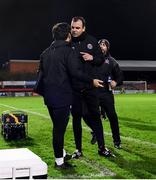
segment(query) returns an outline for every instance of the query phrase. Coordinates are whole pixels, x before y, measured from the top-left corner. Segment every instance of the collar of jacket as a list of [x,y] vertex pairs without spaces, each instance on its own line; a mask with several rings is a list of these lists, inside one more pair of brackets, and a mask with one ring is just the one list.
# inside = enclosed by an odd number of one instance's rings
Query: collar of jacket
[[103,54],[103,56],[105,59],[111,57],[110,53],[108,52],[107,54]]
[[84,32],[78,37],[72,37],[72,41],[74,42],[78,42],[84,40],[86,37],[87,33],[85,32]]
[[57,48],[62,46],[66,46],[70,45],[70,43],[63,40],[56,40],[52,42],[50,46],[51,49]]

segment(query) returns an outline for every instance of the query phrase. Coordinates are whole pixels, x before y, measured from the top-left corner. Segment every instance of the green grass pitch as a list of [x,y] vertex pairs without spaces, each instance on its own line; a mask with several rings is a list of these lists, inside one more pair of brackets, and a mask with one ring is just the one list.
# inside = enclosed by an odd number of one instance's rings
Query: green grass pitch
[[[0,113],[6,110],[13,110],[17,109],[26,111],[28,114],[28,136],[25,140],[11,141],[5,141],[0,134],[0,149],[17,148],[28,148],[42,158],[42,160],[46,162],[48,166],[48,178],[65,178],[63,179],[71,178],[75,179],[80,178],[94,178],[117,179],[115,178],[124,179],[156,179],[156,94],[124,94],[120,95],[115,95],[116,109],[118,114],[121,134],[122,146],[121,150],[114,149],[111,134],[109,120],[103,121],[106,145],[116,156],[116,158],[108,158],[100,157],[97,152],[97,144],[93,145],[90,144],[91,137],[90,130],[83,121],[83,149],[84,157],[78,160],[71,160],[71,162],[77,166],[72,170],[57,171],[54,167],[54,159],[52,145],[52,124],[45,106],[41,97],[0,97]],[[72,128],[72,121],[70,119],[65,136],[65,149],[71,153],[75,150]]]

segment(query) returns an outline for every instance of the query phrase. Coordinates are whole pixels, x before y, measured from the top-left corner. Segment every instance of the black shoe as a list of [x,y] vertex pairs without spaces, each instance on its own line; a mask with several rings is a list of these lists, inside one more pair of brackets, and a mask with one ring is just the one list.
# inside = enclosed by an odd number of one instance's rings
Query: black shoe
[[73,165],[67,162],[62,163],[64,164],[58,165],[57,165],[55,161],[55,168],[58,169],[62,170],[63,169],[70,169],[74,167]]
[[64,160],[65,162],[71,159],[72,159],[72,155],[68,153],[67,152],[64,158]]
[[77,150],[72,154],[72,158],[74,159],[78,159],[83,156],[82,152],[81,152]]
[[104,150],[99,150],[98,153],[100,156],[109,157],[115,157],[115,155],[111,153],[109,149],[105,148]]
[[94,132],[91,132],[92,135],[91,144],[95,144],[97,141],[97,140],[96,136]]
[[114,147],[118,149],[122,149],[122,147],[120,143],[114,143]]

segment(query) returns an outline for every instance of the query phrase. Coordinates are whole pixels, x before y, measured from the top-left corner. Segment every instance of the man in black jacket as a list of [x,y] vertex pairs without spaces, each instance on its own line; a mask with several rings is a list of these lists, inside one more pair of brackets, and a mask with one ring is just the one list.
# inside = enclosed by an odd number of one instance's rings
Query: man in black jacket
[[[120,149],[121,147],[121,143],[119,127],[118,119],[117,114],[115,108],[114,100],[113,89],[117,86],[121,85],[123,82],[123,74],[116,60],[111,56],[109,51],[110,49],[110,45],[109,41],[105,39],[101,39],[100,41],[99,39],[99,44],[103,53],[104,58],[105,60],[103,64],[99,67],[97,69],[97,77],[102,79],[104,82],[104,87],[98,89],[98,92],[101,110],[102,109],[104,108],[107,116],[110,122],[110,126],[111,128],[114,145],[115,148]],[[96,137],[95,133],[92,132],[93,137],[92,138],[91,142],[93,145],[96,141]]]
[[53,144],[55,159],[55,167],[62,169],[63,168],[69,168],[73,166],[65,161],[67,156],[64,148],[64,136],[66,128],[68,123],[70,110],[70,106],[72,103],[72,95],[71,78],[74,77],[79,80],[81,80],[96,87],[101,86],[102,81],[93,79],[87,75],[81,73],[79,66],[79,60],[76,55],[74,50],[70,47],[71,36],[70,32],[71,30],[70,26],[66,23],[58,23],[53,27],[52,32],[54,40],[49,48],[48,48],[41,54],[40,65],[40,72],[42,75],[41,79],[42,85],[42,94],[44,98],[44,101],[47,106],[51,119],[53,123]]
[[[87,125],[93,129],[96,135],[98,143],[98,151],[99,155],[104,156],[109,156],[111,155],[110,151],[106,148],[105,147],[103,131],[103,127],[101,122],[99,108],[98,100],[96,90],[92,85],[86,82],[78,81],[74,81],[73,79],[74,95],[72,108],[73,124],[73,128],[76,147],[76,151],[73,154],[73,158],[78,158],[82,156],[82,133],[81,118],[83,117]],[[95,66],[101,65],[104,60],[103,61],[103,56],[100,48],[96,39],[85,32],[85,21],[83,17],[73,17],[71,23],[72,44],[72,48],[76,51],[79,58],[80,64],[81,62],[81,70],[85,73],[86,73],[93,78],[95,77]]]

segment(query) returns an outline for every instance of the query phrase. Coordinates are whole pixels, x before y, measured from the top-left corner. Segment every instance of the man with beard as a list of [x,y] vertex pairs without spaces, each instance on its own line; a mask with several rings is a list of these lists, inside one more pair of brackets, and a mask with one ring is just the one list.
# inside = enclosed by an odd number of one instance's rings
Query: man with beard
[[[113,89],[117,86],[122,84],[123,82],[123,75],[118,63],[117,62],[110,54],[110,45],[109,41],[105,39],[101,39],[98,43],[99,43],[101,50],[102,50],[105,61],[104,62],[101,66],[97,68],[97,72],[98,76],[97,77],[102,79],[104,82],[104,87],[102,88],[98,88],[98,93],[100,105],[101,109],[105,109],[106,114],[110,122],[110,126],[111,128],[114,146],[115,148],[120,149],[121,147],[121,143],[119,127],[118,118],[115,108],[115,104],[114,100]],[[92,138],[91,143],[94,144],[96,143],[96,139],[97,139],[95,132],[91,132],[92,136]]]

